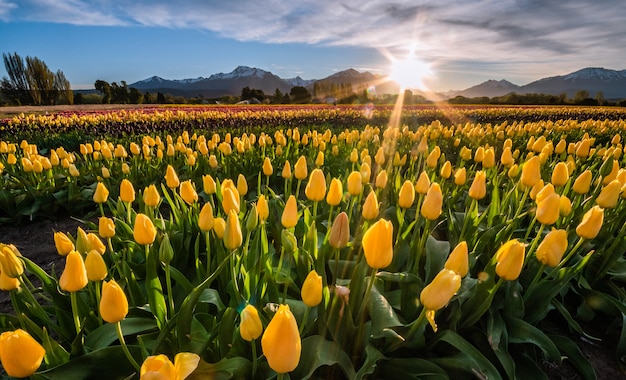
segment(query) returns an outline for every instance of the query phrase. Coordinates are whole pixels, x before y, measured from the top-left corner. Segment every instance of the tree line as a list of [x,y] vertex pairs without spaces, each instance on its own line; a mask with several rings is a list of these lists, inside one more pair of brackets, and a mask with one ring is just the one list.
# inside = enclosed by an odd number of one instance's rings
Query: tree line
[[3,53],[3,59],[5,68],[8,75],[3,77],[0,83],[0,91],[5,98],[11,103],[17,105],[40,105],[73,104],[73,93],[70,83],[60,69],[54,72],[50,69],[44,61],[36,57],[27,56],[25,59],[15,52],[12,54]]

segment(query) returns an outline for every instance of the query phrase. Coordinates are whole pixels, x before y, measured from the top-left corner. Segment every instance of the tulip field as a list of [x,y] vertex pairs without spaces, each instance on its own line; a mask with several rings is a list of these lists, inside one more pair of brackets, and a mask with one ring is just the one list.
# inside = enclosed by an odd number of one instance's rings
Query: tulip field
[[[0,315],[0,359],[5,377],[41,379],[466,379],[547,379],[545,367],[568,362],[583,379],[597,379],[597,370],[575,343],[579,338],[602,344],[607,335],[618,336],[614,354],[617,370],[626,374],[626,108],[445,106],[404,107],[258,106],[152,108],[18,116],[0,121],[0,224],[20,224],[64,214],[83,221],[75,231],[55,231],[53,243],[66,264],[46,272],[13,243],[0,237],[0,289],[10,297],[13,312]],[[592,333],[586,327],[603,321]]]

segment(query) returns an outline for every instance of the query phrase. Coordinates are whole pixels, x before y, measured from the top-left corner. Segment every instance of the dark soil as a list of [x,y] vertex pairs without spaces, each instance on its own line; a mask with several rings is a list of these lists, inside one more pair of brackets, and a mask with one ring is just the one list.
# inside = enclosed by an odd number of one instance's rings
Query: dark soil
[[[59,216],[54,220],[41,220],[20,226],[6,225],[0,225],[0,243],[14,244],[24,256],[32,260],[49,273],[54,270],[58,277],[64,268],[64,258],[57,253],[54,244],[53,235],[56,230],[76,236],[76,230],[79,226],[86,230],[88,228],[82,221],[66,216]],[[584,356],[588,359],[594,368],[598,379],[626,379],[626,374],[620,371],[615,353],[618,341],[619,334],[607,334],[605,330],[606,324],[594,320],[590,323],[581,324],[586,332],[603,340],[598,342],[590,340],[568,331],[565,322],[547,319],[543,324],[547,332],[566,336],[573,340],[579,347]],[[550,379],[565,380],[576,380],[582,378],[566,358],[561,364],[545,362],[539,363]],[[8,294],[0,291],[0,313],[14,313]]]

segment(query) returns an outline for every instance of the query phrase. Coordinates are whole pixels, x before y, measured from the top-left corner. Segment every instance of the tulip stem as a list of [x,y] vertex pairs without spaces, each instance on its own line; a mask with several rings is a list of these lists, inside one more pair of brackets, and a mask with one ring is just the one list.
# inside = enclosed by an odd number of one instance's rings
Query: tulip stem
[[211,265],[210,246],[210,231],[205,232],[206,252],[206,274],[207,278],[210,275],[211,271]]
[[308,316],[310,311],[310,307],[307,306],[305,310],[305,312],[303,318],[299,327],[299,333],[302,337],[302,334],[304,330],[304,328],[308,319]]
[[367,305],[369,302],[370,295],[375,279],[377,271],[377,269],[376,268],[372,268],[369,281],[366,290],[364,294],[363,301],[360,307],[359,311],[358,316],[360,323],[364,320],[364,315],[365,309]]
[[541,223],[538,231],[535,237],[532,242],[530,247],[526,255],[525,262],[530,258],[536,248],[545,227],[545,225]]
[[125,355],[129,361],[138,372],[140,371],[140,367],[133,357],[132,357],[124,339],[124,338],[121,327],[121,321],[115,322],[117,334],[122,348],[125,354]]
[[165,265],[165,269],[166,285],[168,297],[168,302],[170,318],[174,318],[174,314],[175,310],[174,305],[174,299],[172,289],[171,276],[170,269],[170,265],[166,263]]
[[545,264],[541,264],[541,265],[532,281],[531,282],[524,293],[524,297],[522,298],[526,299],[529,294],[530,294],[532,289],[539,280],[546,266]]
[[80,323],[80,319],[78,314],[77,297],[76,292],[70,292],[70,297],[72,310],[73,318],[77,335],[80,333],[81,329]]
[[556,275],[557,273],[561,268],[576,252],[582,245],[584,243],[585,239],[581,237],[580,236],[577,242],[564,259],[562,259],[560,263],[551,271],[550,275]]
[[257,366],[257,353],[256,340],[253,339],[251,342],[252,356],[252,379],[256,378]]
[[102,203],[98,203],[100,212],[102,217],[106,216],[105,215]]

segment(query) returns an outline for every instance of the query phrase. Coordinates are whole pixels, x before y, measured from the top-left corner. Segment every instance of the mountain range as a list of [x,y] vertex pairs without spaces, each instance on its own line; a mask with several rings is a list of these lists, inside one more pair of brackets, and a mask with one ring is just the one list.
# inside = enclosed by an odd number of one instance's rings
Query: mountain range
[[[357,92],[375,85],[377,94],[397,93],[400,87],[392,82],[384,82],[384,76],[350,69],[341,71],[321,79],[283,78],[261,69],[244,66],[239,66],[231,72],[214,74],[206,78],[202,77],[177,80],[170,80],[155,76],[128,85],[142,91],[169,93],[173,95],[215,97],[227,95],[240,95],[242,88],[260,89],[267,95],[274,94],[276,89],[288,94],[293,86],[302,86],[312,91],[314,87],[325,88],[345,86]],[[452,98],[457,96],[472,97],[498,97],[514,92],[518,94],[540,93],[554,95],[567,94],[571,99],[580,90],[588,91],[590,97],[594,97],[601,91],[605,99],[626,99],[626,70],[615,70],[600,68],[585,68],[565,75],[543,78],[521,86],[505,80],[490,80],[463,90],[450,91],[438,94],[441,98]]]

